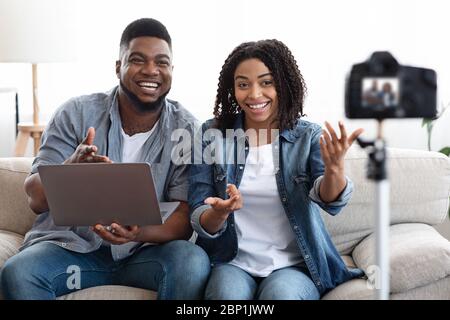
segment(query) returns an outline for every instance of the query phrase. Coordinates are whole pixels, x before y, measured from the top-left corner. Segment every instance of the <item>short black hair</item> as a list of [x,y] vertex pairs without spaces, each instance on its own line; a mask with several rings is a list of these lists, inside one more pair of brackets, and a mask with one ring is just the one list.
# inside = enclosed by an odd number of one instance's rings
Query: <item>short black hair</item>
[[233,128],[233,124],[236,116],[242,111],[235,98],[234,89],[234,73],[237,67],[242,61],[253,58],[258,59],[263,62],[273,75],[274,80],[279,103],[278,114],[279,127],[281,130],[288,129],[292,129],[300,117],[304,116],[303,111],[303,104],[306,91],[306,86],[304,80],[293,55],[287,46],[279,40],[273,39],[256,41],[243,43],[235,48],[227,58],[220,73],[217,93],[214,110],[215,126],[222,129]]
[[163,40],[167,42],[170,49],[172,49],[171,38],[166,28],[162,23],[155,19],[149,18],[141,18],[130,23],[125,29],[122,34],[120,42],[120,49],[127,48],[129,44],[134,38],[146,36],[151,37],[155,37]]

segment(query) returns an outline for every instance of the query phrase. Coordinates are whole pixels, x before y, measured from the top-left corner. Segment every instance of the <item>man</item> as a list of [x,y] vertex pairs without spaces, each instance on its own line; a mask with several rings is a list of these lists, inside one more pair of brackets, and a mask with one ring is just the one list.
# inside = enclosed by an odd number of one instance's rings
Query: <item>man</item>
[[[116,72],[120,85],[107,93],[94,94],[71,99],[57,110],[43,135],[41,149],[33,164],[31,173],[25,182],[25,190],[29,197],[30,208],[38,215],[31,231],[27,233],[21,251],[6,262],[0,276],[4,297],[8,299],[52,299],[79,289],[102,285],[126,285],[158,291],[158,299],[198,299],[202,297],[205,283],[209,274],[209,261],[202,249],[187,240],[192,234],[189,221],[187,199],[187,167],[170,162],[173,144],[170,138],[172,131],[178,128],[192,130],[196,119],[177,102],[166,99],[172,80],[172,52],[170,35],[161,23],[153,19],[139,19],[127,26],[122,35],[120,45],[120,59],[116,63]],[[152,164],[152,171],[159,200],[180,202],[179,208],[160,226],[126,227],[115,224],[105,227],[99,224],[92,227],[63,227],[54,225],[37,169],[40,164],[75,163],[82,162],[147,162]],[[73,288],[68,279],[72,274],[73,270],[79,270],[81,282],[79,288]]]
[[362,104],[363,102],[363,106],[369,107],[373,107],[379,104],[380,104],[380,92],[378,88],[378,81],[374,79],[373,81],[372,79],[372,86],[364,92],[363,99]]

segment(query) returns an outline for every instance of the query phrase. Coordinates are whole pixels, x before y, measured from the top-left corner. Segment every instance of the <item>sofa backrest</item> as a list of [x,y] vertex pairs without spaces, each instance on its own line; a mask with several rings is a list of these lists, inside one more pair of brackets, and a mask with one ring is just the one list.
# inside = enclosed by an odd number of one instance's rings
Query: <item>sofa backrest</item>
[[[442,223],[448,211],[450,191],[450,159],[441,153],[415,150],[388,148],[387,152],[388,156],[387,165],[390,188],[390,212],[391,224],[420,222],[432,225]],[[352,146],[347,154],[345,167],[346,173],[354,183],[355,190],[349,203],[338,215],[333,217],[322,211],[322,216],[334,242],[341,254],[349,254],[357,244],[374,230],[375,204],[375,183],[366,178],[368,158],[367,154],[358,146]]]
[[29,173],[31,168],[32,158],[0,158],[0,230],[12,231],[13,232],[24,235],[30,228],[35,219],[36,215],[31,210],[28,205],[26,194],[25,195],[23,184],[25,179]]

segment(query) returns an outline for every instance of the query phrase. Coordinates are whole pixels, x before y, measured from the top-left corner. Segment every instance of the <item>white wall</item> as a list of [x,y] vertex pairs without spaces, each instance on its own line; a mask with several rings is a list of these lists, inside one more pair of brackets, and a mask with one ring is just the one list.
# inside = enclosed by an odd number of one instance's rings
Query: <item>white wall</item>
[[[78,62],[39,65],[39,81],[41,108],[41,118],[48,119],[57,106],[72,96],[106,90],[118,83],[113,70],[118,54],[118,44],[122,30],[132,20],[142,17],[155,17],[166,25],[173,39],[174,59],[174,80],[170,98],[180,101],[201,120],[211,117],[219,72],[224,60],[234,47],[244,41],[272,38],[278,38],[287,44],[294,54],[307,83],[309,93],[307,97],[305,111],[311,120],[322,124],[325,119],[335,123],[344,117],[343,95],[345,77],[352,64],[365,60],[374,50],[390,50],[400,63],[432,68],[437,71],[439,79],[439,104],[450,104],[450,44],[447,39],[450,26],[448,15],[450,6],[445,1],[383,0],[372,1],[362,0],[345,0],[341,1],[323,0],[308,1],[276,0],[227,0],[219,1],[197,0],[188,1],[166,0],[162,1],[140,0],[113,1],[93,0],[76,1],[76,7],[71,18],[77,19],[77,33],[73,40],[78,43]],[[31,67],[25,64],[0,64],[0,87],[15,87],[19,89],[22,121],[31,119]],[[387,120],[384,132],[390,146],[421,149],[426,149],[426,132],[421,127],[421,120]],[[433,135],[432,148],[437,150],[450,144],[450,110],[436,123]],[[0,155],[5,157],[10,150],[2,132],[9,124],[9,117],[0,117]],[[366,137],[373,137],[375,125],[373,121],[345,121],[351,129],[360,126],[366,127]],[[14,111],[13,100],[10,106],[1,99],[0,108]]]

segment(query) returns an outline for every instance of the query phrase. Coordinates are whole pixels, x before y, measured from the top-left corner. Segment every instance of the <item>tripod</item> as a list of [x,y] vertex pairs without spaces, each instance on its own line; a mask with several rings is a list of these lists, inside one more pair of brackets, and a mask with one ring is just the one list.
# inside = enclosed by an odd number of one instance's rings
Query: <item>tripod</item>
[[378,131],[377,138],[373,141],[364,141],[358,138],[358,144],[364,149],[368,149],[369,160],[367,170],[367,175],[368,179],[375,181],[376,186],[375,205],[375,213],[376,223],[375,227],[376,249],[376,264],[372,270],[373,278],[368,280],[374,280],[373,284],[376,291],[376,299],[381,300],[388,300],[390,291],[389,282],[389,227],[390,223],[389,202],[389,182],[387,178],[387,174],[385,165],[386,155],[385,142],[382,137],[382,120],[378,119]]

